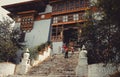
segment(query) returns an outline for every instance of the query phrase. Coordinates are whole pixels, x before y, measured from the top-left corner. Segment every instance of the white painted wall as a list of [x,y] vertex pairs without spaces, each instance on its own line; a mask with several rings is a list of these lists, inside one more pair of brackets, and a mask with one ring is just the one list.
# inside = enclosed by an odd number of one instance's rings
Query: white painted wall
[[63,52],[61,51],[62,49],[63,42],[53,42],[53,49],[52,54],[58,54]]
[[9,75],[13,75],[15,70],[15,66],[17,65],[11,63],[5,62],[4,63],[0,63],[0,77]]
[[46,19],[48,20],[35,21],[34,23],[33,30],[32,28],[31,32],[27,32],[25,37],[26,45],[29,47],[33,47],[41,44],[42,43],[46,42],[47,40],[48,42],[49,34],[50,30],[49,32],[50,28],[50,25],[51,19]]
[[41,62],[42,62],[46,59],[51,56],[51,50],[52,52],[51,48],[47,48],[49,49],[45,50],[43,54],[39,54],[38,59],[39,60],[35,60],[32,65],[32,66],[36,66],[37,65]]
[[[32,28],[31,32],[27,32],[25,36],[25,39],[26,43],[24,43],[28,46],[26,47],[32,47],[42,44],[40,43],[44,43],[44,42],[48,41],[49,35],[50,30],[49,32],[50,27],[51,19],[45,19],[47,20],[42,20],[36,21],[34,22],[33,29]],[[52,12],[52,6],[48,4],[46,7],[45,12],[40,13],[38,14],[43,14]],[[20,30],[20,23],[15,23],[14,28],[14,29],[19,28]]]
[[47,13],[52,12],[52,7],[49,3],[46,7],[45,12]]
[[105,64],[101,63],[100,64],[96,64],[88,65],[88,77],[109,77],[109,75],[115,73],[117,68],[111,64],[109,64],[105,67],[102,66]]

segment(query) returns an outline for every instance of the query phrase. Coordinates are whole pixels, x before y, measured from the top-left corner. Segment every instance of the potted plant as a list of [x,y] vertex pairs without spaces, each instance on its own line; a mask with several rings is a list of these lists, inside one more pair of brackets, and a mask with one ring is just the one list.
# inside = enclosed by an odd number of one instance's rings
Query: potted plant
[[30,64],[33,65],[35,60],[38,60],[38,56],[39,54],[37,50],[37,47],[32,48],[28,49],[30,50],[29,54],[30,52],[30,60],[31,60]]
[[43,54],[43,53],[45,50],[45,45],[46,47],[45,43],[42,43],[42,44],[38,46],[37,51],[38,49],[39,54]]

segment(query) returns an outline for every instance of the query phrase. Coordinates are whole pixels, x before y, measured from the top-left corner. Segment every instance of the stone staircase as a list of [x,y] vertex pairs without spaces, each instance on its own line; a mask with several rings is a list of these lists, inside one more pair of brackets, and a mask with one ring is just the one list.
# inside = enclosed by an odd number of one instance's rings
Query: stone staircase
[[[26,75],[17,75],[13,77],[77,77],[75,74],[75,70],[78,63],[78,57],[79,53],[77,52],[73,53],[75,54],[69,56],[69,58],[64,58],[64,55],[63,54],[55,55],[51,58],[46,59],[45,61],[39,64],[37,65],[39,66],[35,66],[32,68],[30,70]],[[70,52],[69,54],[71,54]]]

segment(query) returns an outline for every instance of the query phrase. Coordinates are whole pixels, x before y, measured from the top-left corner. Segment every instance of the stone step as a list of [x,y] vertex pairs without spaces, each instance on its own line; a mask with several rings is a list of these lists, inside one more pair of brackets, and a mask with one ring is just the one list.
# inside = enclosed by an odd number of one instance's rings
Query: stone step
[[23,76],[23,77],[27,76],[25,77],[30,76],[36,77],[34,76],[38,77],[37,76],[41,77],[39,76],[45,77],[43,76],[48,77],[78,77],[76,76],[75,75],[75,69],[77,65],[78,61],[78,53],[76,53],[70,56],[70,57],[66,59],[64,58],[64,54],[55,55],[51,58],[41,63],[37,66],[32,68],[28,73],[27,75]]

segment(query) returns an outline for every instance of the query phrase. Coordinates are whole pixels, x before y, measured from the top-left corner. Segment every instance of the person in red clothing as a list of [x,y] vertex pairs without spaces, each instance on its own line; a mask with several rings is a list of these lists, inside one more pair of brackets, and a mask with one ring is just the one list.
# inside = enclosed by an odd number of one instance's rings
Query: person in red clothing
[[65,58],[68,58],[68,48],[65,44],[64,48],[65,52]]

